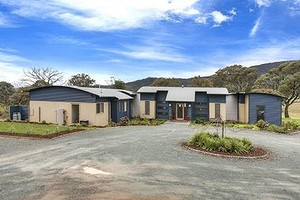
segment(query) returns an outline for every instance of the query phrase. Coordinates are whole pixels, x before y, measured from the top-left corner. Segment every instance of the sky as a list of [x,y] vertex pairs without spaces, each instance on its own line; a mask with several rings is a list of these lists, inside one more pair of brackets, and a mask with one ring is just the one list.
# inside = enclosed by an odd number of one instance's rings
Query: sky
[[235,64],[240,64],[247,67],[258,64],[286,60],[300,60],[300,0],[132,0],[4,0],[0,0],[0,81],[6,81],[17,85],[23,76],[23,72],[32,68],[42,68],[51,67],[62,72],[66,80],[77,73],[87,73],[99,84],[106,84],[110,77],[128,82],[147,77],[176,77],[185,78],[211,75],[220,68]]

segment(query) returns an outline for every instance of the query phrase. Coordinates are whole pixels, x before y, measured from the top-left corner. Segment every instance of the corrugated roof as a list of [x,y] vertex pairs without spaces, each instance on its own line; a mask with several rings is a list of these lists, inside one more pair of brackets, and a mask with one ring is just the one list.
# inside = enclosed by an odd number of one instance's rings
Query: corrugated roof
[[68,87],[78,89],[86,92],[91,93],[100,97],[114,97],[120,100],[131,99],[133,99],[134,98],[122,92],[122,90],[115,89],[97,88],[85,87],[67,86]]
[[166,99],[166,101],[173,101],[190,102],[194,102],[195,100],[195,93],[198,92],[206,92],[207,94],[222,95],[227,95],[229,94],[227,88],[223,88],[203,87],[158,87],[148,86],[144,86],[138,90],[138,93],[155,93],[159,91],[167,91],[168,93]]

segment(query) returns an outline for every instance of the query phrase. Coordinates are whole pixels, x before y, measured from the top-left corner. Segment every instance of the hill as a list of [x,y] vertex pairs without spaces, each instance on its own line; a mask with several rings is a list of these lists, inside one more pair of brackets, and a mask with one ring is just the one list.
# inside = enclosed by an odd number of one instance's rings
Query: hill
[[[149,77],[147,78],[138,80],[126,83],[126,86],[128,90],[137,91],[140,87],[145,86],[149,86],[158,78],[154,77]],[[259,74],[263,74],[268,72],[271,69],[279,67],[282,64],[286,62],[291,62],[289,61],[279,61],[281,62],[266,63],[258,65],[252,66],[249,68],[255,68]],[[182,85],[187,86],[189,83],[191,79],[192,78],[185,78],[187,79],[179,78],[177,79],[180,80],[181,84]],[[206,77],[208,78],[212,77],[210,76]]]
[[252,66],[249,68],[255,68],[259,74],[263,74],[268,72],[270,70],[274,68],[276,68],[280,66],[282,64],[286,62],[291,62],[289,61],[281,61],[279,62],[268,63]]

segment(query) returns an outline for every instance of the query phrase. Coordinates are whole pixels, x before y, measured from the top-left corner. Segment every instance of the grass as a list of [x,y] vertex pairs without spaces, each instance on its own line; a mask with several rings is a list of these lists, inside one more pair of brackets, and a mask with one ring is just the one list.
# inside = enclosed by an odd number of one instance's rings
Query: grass
[[194,146],[199,147],[205,150],[210,151],[222,152],[231,153],[242,154],[249,153],[253,148],[252,144],[249,140],[245,139],[240,139],[232,137],[229,137],[221,138],[217,135],[210,134],[209,132],[199,132],[194,135],[188,143],[189,146]]
[[30,134],[31,135],[48,135],[63,132],[69,132],[74,131],[79,129],[83,129],[83,127],[73,126],[59,126],[52,124],[43,124],[20,122],[0,122],[0,133],[13,133],[22,135],[22,134],[26,135]]
[[289,107],[289,113],[291,118],[294,118],[300,120],[300,101],[298,101],[294,103]]

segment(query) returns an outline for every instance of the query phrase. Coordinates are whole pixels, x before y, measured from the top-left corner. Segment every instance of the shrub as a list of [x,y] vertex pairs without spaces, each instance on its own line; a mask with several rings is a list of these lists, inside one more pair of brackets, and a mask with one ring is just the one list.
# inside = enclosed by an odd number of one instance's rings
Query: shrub
[[128,121],[128,125],[159,125],[164,124],[166,120],[158,119],[150,119],[152,120],[146,119],[138,118],[134,118]]
[[124,126],[128,125],[129,119],[127,116],[122,117],[120,118],[120,122],[119,125]]
[[44,120],[40,123],[45,124],[46,124],[48,123]]
[[208,132],[200,132],[196,134],[195,134],[188,143],[188,145],[196,146],[206,150],[211,151],[225,152],[241,154],[250,152],[251,151],[253,147],[250,141],[246,139],[241,139],[230,137],[221,138],[217,135],[213,135]]
[[287,132],[284,127],[282,127],[274,125],[271,125],[265,129],[268,131],[270,131],[280,133],[287,133]]
[[298,124],[296,122],[292,121],[287,121],[286,123],[285,121],[283,125],[286,130],[297,130],[298,128]]
[[256,126],[262,129],[264,129],[268,127],[270,125],[268,123],[263,120],[259,120],[256,124]]
[[205,124],[206,123],[204,119],[202,118],[197,118],[197,119],[193,121],[193,123],[198,124]]

